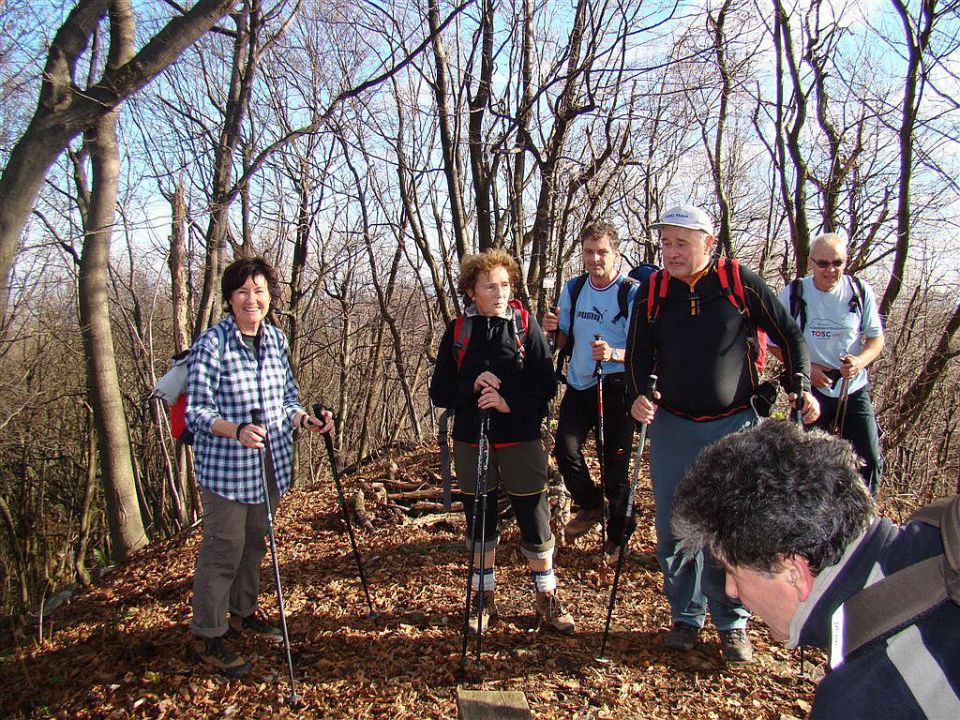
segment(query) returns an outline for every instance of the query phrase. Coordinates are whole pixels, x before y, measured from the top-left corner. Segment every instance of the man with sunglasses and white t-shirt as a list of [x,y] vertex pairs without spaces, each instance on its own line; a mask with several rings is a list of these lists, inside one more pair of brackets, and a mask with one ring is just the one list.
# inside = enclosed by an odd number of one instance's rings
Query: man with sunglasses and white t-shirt
[[[884,336],[873,290],[863,281],[844,274],[847,258],[846,240],[834,232],[817,236],[811,245],[808,265],[811,273],[802,279],[789,284],[779,293],[779,299],[801,327],[810,352],[812,392],[822,406],[817,425],[848,440],[865,464],[861,469],[861,477],[875,498],[880,484],[881,460],[877,424],[870,396],[867,368],[880,354],[884,346]],[[844,380],[847,384],[845,406],[842,397]]]

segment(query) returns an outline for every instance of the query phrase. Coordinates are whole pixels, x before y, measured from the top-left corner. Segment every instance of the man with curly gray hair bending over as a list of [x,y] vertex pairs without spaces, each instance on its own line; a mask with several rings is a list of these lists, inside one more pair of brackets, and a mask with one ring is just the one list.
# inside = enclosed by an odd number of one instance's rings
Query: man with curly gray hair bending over
[[957,600],[960,500],[948,497],[920,511],[918,519],[901,526],[878,517],[875,505],[859,476],[857,457],[848,443],[819,431],[805,433],[792,423],[770,420],[751,430],[728,436],[704,450],[682,481],[673,508],[673,530],[686,555],[708,549],[726,569],[726,592],[764,620],[775,638],[792,647],[808,644],[828,651],[831,669],[817,688],[811,718],[956,718],[960,716],[960,610]]

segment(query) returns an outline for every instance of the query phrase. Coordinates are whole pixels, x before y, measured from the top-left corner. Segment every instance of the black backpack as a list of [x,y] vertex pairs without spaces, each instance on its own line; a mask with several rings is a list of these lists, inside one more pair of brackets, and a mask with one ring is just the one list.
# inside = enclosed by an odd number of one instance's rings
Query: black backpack
[[940,529],[944,552],[901,569],[859,591],[845,603],[845,615],[843,635],[843,654],[848,657],[860,647],[899,628],[908,626],[920,616],[948,599],[960,607],[960,495],[942,498],[918,510],[909,518]]

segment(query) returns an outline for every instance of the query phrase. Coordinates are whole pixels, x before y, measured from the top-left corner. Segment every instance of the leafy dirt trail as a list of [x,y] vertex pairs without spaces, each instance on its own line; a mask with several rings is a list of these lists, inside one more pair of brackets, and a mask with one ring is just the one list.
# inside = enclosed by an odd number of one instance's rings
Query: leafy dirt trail
[[[191,583],[199,532],[153,546],[128,563],[110,570],[92,590],[80,592],[47,622],[47,639],[14,648],[6,637],[0,650],[0,716],[24,718],[455,718],[457,687],[523,691],[537,719],[592,720],[634,718],[720,719],[725,718],[802,718],[808,713],[815,683],[799,675],[799,656],[772,641],[760,623],[750,627],[757,661],[739,669],[722,664],[716,632],[706,629],[700,649],[685,655],[663,648],[662,635],[670,620],[653,554],[652,493],[641,487],[638,499],[638,528],[625,561],[605,664],[597,660],[613,572],[597,563],[597,533],[558,549],[556,564],[562,595],[579,624],[571,638],[533,631],[533,596],[519,551],[515,524],[506,522],[498,555],[498,603],[503,619],[483,636],[483,673],[459,670],[465,567],[462,519],[444,520],[431,526],[397,525],[385,512],[374,516],[374,529],[357,535],[379,618],[370,619],[331,483],[325,481],[287,495],[277,517],[277,538],[298,688],[305,703],[295,711],[283,703],[289,685],[282,651],[254,639],[240,639],[237,650],[255,661],[253,670],[241,680],[227,681],[207,674],[193,662],[188,651]],[[403,479],[415,480],[436,474],[437,453],[428,449],[393,458]],[[272,574],[265,569],[261,597],[268,614],[277,612]],[[385,465],[364,467],[357,475],[370,482],[387,474]],[[823,656],[807,653],[806,671],[819,672]],[[357,478],[342,478],[348,488]]]

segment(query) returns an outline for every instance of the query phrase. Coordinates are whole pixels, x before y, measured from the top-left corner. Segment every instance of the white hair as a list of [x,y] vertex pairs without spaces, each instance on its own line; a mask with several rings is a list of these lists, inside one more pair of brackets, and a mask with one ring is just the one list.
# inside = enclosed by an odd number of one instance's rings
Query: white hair
[[820,243],[826,243],[838,249],[845,255],[847,254],[848,241],[845,235],[830,232],[821,234],[814,239],[810,246],[810,253],[812,253]]

